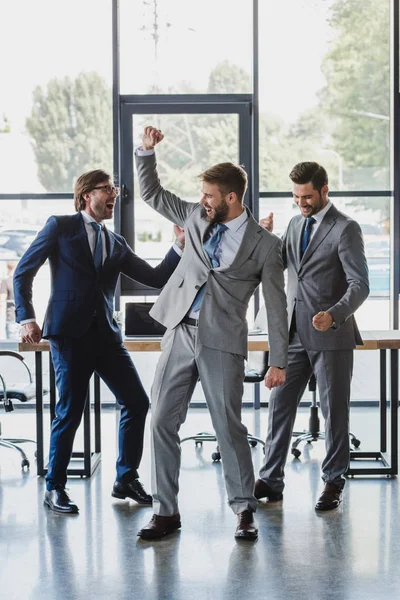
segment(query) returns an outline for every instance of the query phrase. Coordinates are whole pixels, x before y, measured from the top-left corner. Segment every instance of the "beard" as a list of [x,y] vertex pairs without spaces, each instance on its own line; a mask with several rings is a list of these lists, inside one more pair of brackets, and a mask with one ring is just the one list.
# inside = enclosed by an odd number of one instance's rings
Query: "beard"
[[321,192],[319,192],[319,202],[312,207],[310,207],[311,209],[308,213],[307,217],[310,217],[318,213],[323,207],[324,209],[324,200],[323,200]]
[[212,217],[208,215],[204,209],[205,216],[207,220],[211,225],[219,223],[222,223],[226,221],[229,214],[229,206],[225,199],[221,199],[221,203],[212,208],[214,212]]

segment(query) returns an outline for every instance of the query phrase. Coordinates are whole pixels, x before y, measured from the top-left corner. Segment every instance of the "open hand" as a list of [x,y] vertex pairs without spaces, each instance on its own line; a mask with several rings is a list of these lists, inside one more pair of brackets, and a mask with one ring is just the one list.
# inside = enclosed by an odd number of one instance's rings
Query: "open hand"
[[174,224],[173,229],[176,239],[183,247],[185,243],[185,232],[183,228],[176,224]]
[[164,136],[161,131],[152,126],[146,126],[144,129],[144,133],[142,137],[142,146],[143,150],[149,150],[154,148],[156,144],[160,143],[163,140]]

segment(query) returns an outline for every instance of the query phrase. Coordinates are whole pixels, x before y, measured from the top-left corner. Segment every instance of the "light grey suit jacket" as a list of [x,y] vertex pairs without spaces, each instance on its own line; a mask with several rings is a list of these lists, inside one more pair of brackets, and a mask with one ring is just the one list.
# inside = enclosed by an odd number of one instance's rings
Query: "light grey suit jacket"
[[[321,222],[302,258],[300,252],[302,232],[306,221],[301,215],[292,218],[283,237],[283,259],[288,271],[288,284],[287,291],[289,324],[294,311],[296,309],[296,327],[303,346],[309,350],[323,350],[352,349],[357,344],[363,343],[353,314],[368,296],[369,292],[368,270],[361,230],[357,222],[339,211],[332,205]],[[312,317],[320,311],[327,311],[332,315],[335,325],[326,332],[317,331],[312,324]]]
[[246,317],[249,301],[257,286],[262,282],[267,314],[270,351],[269,362],[271,366],[285,367],[287,363],[288,330],[281,247],[281,240],[258,225],[247,208],[249,218],[243,239],[232,265],[224,270],[214,270],[209,257],[202,248],[209,228],[205,212],[201,204],[187,202],[162,187],[158,178],[155,155],[136,157],[141,196],[145,202],[169,220],[185,228],[185,249],[181,261],[161,293],[151,313],[154,318],[168,328],[175,328],[188,312],[201,286],[207,284],[199,317],[198,336],[203,346],[240,355],[247,356],[247,335],[248,331]]

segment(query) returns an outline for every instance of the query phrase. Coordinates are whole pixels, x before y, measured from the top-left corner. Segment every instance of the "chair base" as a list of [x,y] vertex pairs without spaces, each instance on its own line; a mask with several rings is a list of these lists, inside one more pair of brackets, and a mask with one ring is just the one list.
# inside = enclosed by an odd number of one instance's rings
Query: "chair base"
[[[217,438],[214,433],[204,432],[200,432],[194,435],[186,437],[180,440],[181,444],[186,441],[190,440],[194,441],[196,446],[202,446],[204,442],[209,441],[213,442],[217,442]],[[257,444],[261,444],[263,448],[263,452],[265,452],[265,442],[257,437],[248,434],[247,438],[250,446],[253,447],[257,446]],[[219,446],[217,445],[216,450],[212,454],[212,459],[215,463],[221,460],[221,456]]]
[[21,463],[21,468],[29,470],[30,466],[30,462],[27,457],[24,451],[18,444],[27,442],[36,443],[34,440],[18,438],[7,439],[5,438],[0,438],[0,446],[16,450],[20,453],[22,458]]
[[[325,440],[325,433],[318,431],[313,432],[305,430],[301,432],[293,432],[291,436],[296,438],[291,447],[291,454],[296,458],[300,458],[301,452],[298,448],[299,444],[303,442],[311,443],[320,440]],[[361,442],[356,437],[353,433],[349,432],[350,442],[355,448],[359,447]]]

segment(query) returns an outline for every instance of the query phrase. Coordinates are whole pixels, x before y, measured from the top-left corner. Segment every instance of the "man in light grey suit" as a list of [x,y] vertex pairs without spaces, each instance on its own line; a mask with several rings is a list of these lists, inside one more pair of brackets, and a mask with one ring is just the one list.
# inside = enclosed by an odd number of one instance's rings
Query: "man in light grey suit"
[[[289,356],[286,382],[282,387],[272,392],[269,405],[269,421],[264,460],[255,488],[256,499],[267,498],[271,501],[281,501],[284,484],[284,466],[287,458],[297,407],[313,372],[318,384],[321,408],[325,421],[326,455],[322,465],[324,490],[315,507],[318,510],[330,510],[339,506],[345,481],[344,476],[349,464],[349,412],[350,392],[353,364],[353,350],[362,340],[353,315],[369,294],[368,271],[361,230],[357,222],[337,210],[328,197],[328,177],[324,168],[315,162],[304,162],[296,165],[290,174],[293,185],[293,198],[302,213],[291,220],[283,237],[283,260],[288,271],[287,290],[290,331]],[[260,223],[271,232],[273,227],[273,213]]]
[[285,379],[288,337],[287,316],[280,239],[259,226],[243,203],[247,182],[246,171],[230,163],[222,163],[210,168],[201,175],[202,197],[199,203],[186,202],[162,187],[158,178],[154,146],[164,138],[160,130],[146,126],[142,148],[135,152],[141,195],[144,201],[162,215],[185,229],[186,248],[177,270],[163,290],[151,313],[153,317],[167,327],[152,389],[152,485],[154,514],[149,524],[140,530],[138,535],[147,539],[161,537],[181,527],[178,505],[178,483],[180,464],[179,430],[186,417],[190,400],[199,376],[203,388],[220,449],[229,504],[238,519],[235,538],[256,540],[258,532],[253,516],[257,503],[254,494],[254,475],[246,428],[241,422],[241,407],[243,390],[244,360],[247,354],[247,329],[246,314],[250,298],[261,282],[267,311],[270,351],[270,364],[265,383],[270,388],[281,385]]

